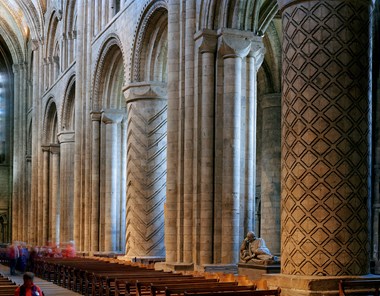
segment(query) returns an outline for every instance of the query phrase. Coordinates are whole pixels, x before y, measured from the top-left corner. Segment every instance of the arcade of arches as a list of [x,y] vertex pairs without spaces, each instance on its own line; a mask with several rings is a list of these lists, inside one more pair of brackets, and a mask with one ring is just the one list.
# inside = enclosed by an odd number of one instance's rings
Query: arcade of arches
[[298,279],[324,279],[380,273],[380,106],[377,102],[380,98],[380,3],[376,0],[97,0],[0,0],[0,241],[6,243],[15,240],[38,246],[48,241],[57,243],[75,240],[77,250],[87,253],[117,253],[127,258],[151,256],[165,259],[166,267],[200,269],[213,265],[235,267],[239,259],[239,245],[249,229],[265,239],[272,253],[281,255],[281,273],[268,280],[282,287],[285,296],[292,289],[311,289],[312,285],[299,284]]

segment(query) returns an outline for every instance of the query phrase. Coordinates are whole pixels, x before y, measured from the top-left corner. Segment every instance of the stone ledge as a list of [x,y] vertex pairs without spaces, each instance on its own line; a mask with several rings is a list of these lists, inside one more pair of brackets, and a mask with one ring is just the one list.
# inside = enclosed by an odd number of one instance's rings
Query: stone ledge
[[186,271],[192,271],[194,270],[194,266],[193,263],[187,263],[169,262],[158,262],[154,264],[155,270],[159,270],[175,272]]
[[279,261],[278,263],[269,263],[271,264],[266,263],[262,264],[248,263],[239,263],[238,266],[238,274],[240,275],[244,275],[248,276],[248,278],[252,280],[256,280],[262,278],[263,275],[276,273],[274,274],[279,274],[281,270],[281,266]]
[[279,274],[265,274],[262,278],[266,280],[269,288],[274,288],[281,287],[281,296],[317,296],[334,295],[338,295],[338,284],[339,280],[350,279],[380,279],[380,276],[370,274],[362,276],[298,276]]

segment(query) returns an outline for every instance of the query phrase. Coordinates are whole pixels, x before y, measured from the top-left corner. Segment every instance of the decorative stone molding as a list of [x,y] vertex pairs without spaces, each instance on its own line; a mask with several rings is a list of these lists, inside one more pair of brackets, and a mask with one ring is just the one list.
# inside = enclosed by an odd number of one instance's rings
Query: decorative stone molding
[[161,82],[151,81],[153,82],[134,82],[127,85],[123,88],[123,92],[127,103],[137,100],[144,99],[167,99],[167,83]]

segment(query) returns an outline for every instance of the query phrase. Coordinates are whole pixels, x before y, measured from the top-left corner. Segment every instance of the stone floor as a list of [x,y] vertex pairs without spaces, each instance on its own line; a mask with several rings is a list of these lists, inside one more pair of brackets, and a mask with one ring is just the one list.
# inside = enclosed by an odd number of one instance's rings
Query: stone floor
[[[52,296],[50,295],[59,296],[68,296],[81,295],[77,293],[66,289],[56,285],[50,282],[43,280],[39,278],[35,277],[34,282],[41,288],[45,295],[46,296]],[[4,276],[5,277],[9,278],[13,281],[18,284],[22,284],[23,280],[22,278],[22,274],[20,274],[13,276],[10,275],[9,267],[4,265],[0,265],[0,274]]]

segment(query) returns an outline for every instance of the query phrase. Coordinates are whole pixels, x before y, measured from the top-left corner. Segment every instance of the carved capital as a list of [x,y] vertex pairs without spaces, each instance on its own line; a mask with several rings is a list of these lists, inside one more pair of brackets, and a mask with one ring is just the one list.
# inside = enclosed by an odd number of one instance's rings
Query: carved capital
[[261,105],[263,109],[273,107],[280,107],[281,105],[281,93],[274,93],[270,94],[266,94],[262,96],[261,101]]
[[259,69],[262,64],[263,63],[266,50],[262,41],[261,40],[259,41],[253,40],[251,44],[251,49],[249,53],[248,52],[248,57],[250,57],[254,59],[255,67],[257,69]]
[[93,121],[100,121],[102,116],[102,113],[99,111],[92,111],[90,114],[92,122]]
[[167,99],[167,84],[163,82],[155,82],[134,82],[127,85],[123,88],[123,92],[127,103],[137,100],[144,99]]
[[42,145],[41,147],[43,152],[50,152],[50,145]]
[[32,39],[31,42],[31,47],[32,51],[35,51],[39,49],[39,41],[35,39]]
[[115,109],[104,109],[106,110],[102,110],[102,121],[106,124],[110,124],[119,123],[123,120],[124,116],[124,112],[123,110]]
[[251,32],[224,28],[218,30],[218,47],[219,51],[223,58],[231,58],[229,57],[243,58],[248,55],[251,49],[252,41],[261,39],[260,37],[256,36]]
[[200,52],[203,53],[208,52],[213,53],[216,51],[217,43],[217,33],[213,30],[207,29],[203,29],[195,34],[194,38],[196,43],[198,44]]
[[68,143],[75,142],[75,133],[72,131],[68,132],[62,132],[58,134],[58,139],[59,143]]
[[51,144],[50,147],[50,153],[53,154],[59,154],[60,152],[60,145],[58,144]]

